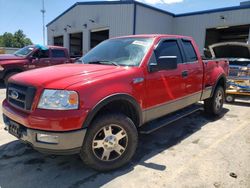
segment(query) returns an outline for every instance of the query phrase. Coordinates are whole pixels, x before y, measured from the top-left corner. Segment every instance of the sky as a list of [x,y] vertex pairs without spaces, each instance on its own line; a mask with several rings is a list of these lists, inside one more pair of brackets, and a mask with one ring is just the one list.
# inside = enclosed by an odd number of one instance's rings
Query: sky
[[[42,35],[42,15],[41,11],[42,7],[42,0],[0,0],[0,36],[5,32],[9,32],[13,33],[19,29],[22,29],[27,36],[27,37],[31,39],[33,43],[38,44],[42,44],[43,40]],[[204,10],[219,8],[234,6],[239,5],[243,1],[247,0],[137,0],[139,1],[156,7],[176,14]],[[86,2],[83,0],[45,0],[45,24],[48,23],[75,3],[78,2]]]

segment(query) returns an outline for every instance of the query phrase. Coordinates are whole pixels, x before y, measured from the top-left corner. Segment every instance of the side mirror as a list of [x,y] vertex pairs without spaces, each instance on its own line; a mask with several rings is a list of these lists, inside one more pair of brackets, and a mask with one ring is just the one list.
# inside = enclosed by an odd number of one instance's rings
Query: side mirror
[[172,70],[177,68],[177,57],[175,56],[160,56],[158,59],[157,64],[150,64],[150,72],[158,71],[163,70]]
[[29,57],[30,61],[30,62],[34,63],[38,61],[39,59],[39,58],[31,56]]

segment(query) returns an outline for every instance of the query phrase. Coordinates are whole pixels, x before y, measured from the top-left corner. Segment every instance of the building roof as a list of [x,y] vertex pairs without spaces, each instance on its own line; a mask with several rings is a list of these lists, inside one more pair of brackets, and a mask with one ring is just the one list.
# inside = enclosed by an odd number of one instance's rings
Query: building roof
[[202,11],[193,12],[180,14],[176,14],[160,9],[143,3],[135,1],[94,1],[90,2],[78,2],[73,5],[66,10],[50,22],[46,25],[47,27],[57,20],[65,14],[75,7],[79,5],[114,5],[119,4],[117,5],[126,4],[131,4],[138,5],[154,10],[171,16],[176,17],[190,16],[195,15],[213,13],[227,11],[235,10],[244,9],[250,8],[250,5],[246,4],[247,5],[236,6],[221,8],[208,10]]
[[246,9],[250,8],[250,5],[242,5],[240,6],[236,6],[221,8],[214,9],[202,11],[193,12],[180,14],[175,15],[175,17],[178,17],[189,16],[203,14],[213,13],[227,11],[238,10],[242,9]]

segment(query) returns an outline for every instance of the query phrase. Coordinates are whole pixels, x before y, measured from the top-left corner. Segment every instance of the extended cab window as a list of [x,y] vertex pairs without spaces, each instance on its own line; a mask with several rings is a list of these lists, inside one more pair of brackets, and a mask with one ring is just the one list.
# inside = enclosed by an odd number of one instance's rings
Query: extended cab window
[[44,50],[38,49],[33,55],[34,58],[49,58],[49,50]]
[[191,42],[191,41],[186,40],[182,40],[183,45],[187,60],[187,62],[191,62],[199,60],[198,59],[198,58]]
[[163,42],[162,42],[158,48],[156,50],[156,59],[159,60],[157,59],[161,56],[176,56],[177,58],[177,63],[180,64],[178,63],[183,63],[182,57],[178,44],[176,40],[168,40]]
[[52,51],[52,57],[55,58],[65,58],[66,56],[65,51],[64,50],[56,49],[52,49],[51,53]]

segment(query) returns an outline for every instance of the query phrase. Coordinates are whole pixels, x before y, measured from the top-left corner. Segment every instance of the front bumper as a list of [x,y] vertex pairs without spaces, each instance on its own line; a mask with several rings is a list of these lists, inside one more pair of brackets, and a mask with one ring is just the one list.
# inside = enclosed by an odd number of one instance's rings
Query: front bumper
[[[39,151],[43,153],[58,154],[63,154],[61,155],[79,153],[86,133],[86,129],[82,129],[74,131],[62,132],[58,132],[44,131],[32,129],[26,127],[14,121],[5,115],[3,115],[3,117],[5,125],[5,130],[9,131],[10,133],[10,127],[12,126],[18,127],[18,137],[15,133],[14,137],[15,136],[20,140],[32,146],[34,149]],[[58,143],[53,143],[42,142],[37,140],[37,135],[38,133],[43,134],[45,134],[58,137]]]
[[5,99],[2,104],[3,115],[4,114],[8,117],[14,121],[19,123],[24,126],[28,128],[33,129],[45,131],[58,132],[72,131],[81,129],[83,128],[83,124],[88,113],[88,109],[70,110],[65,111],[55,110],[50,110],[36,109],[31,112],[27,112],[22,110],[20,110],[14,107]]

